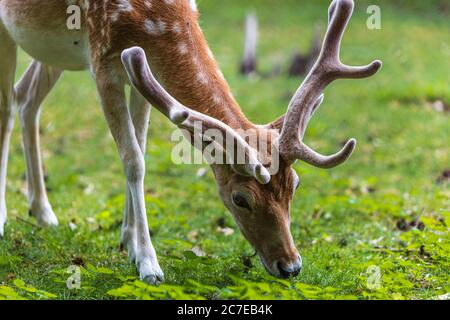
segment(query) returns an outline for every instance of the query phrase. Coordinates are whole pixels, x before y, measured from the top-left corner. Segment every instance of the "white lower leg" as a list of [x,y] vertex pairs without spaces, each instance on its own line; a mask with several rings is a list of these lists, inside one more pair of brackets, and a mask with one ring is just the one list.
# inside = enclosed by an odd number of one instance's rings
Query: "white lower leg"
[[[131,90],[129,108],[130,114],[134,128],[136,138],[143,156],[145,156],[147,137],[151,107],[145,99],[133,88]],[[121,248],[127,247],[128,251],[128,255],[130,262],[136,262],[137,238],[136,221],[134,210],[131,191],[129,184],[127,182],[126,199],[126,204],[122,227]]]
[[13,87],[16,68],[16,46],[0,23],[0,109],[0,237],[2,237],[4,233],[4,226],[6,222],[7,213],[6,206],[6,181],[8,157],[10,139],[14,123],[14,111],[13,107],[14,91]]
[[140,275],[140,279],[152,284],[158,283],[164,281],[164,275],[159,265],[155,250],[151,241],[148,225],[143,194],[143,183],[134,183],[130,185],[133,200],[134,212],[136,220],[137,241],[136,262]]
[[[13,127],[14,117],[12,110],[7,111],[6,112],[0,112],[0,237],[3,237],[4,233],[4,226],[6,222],[7,217],[6,200],[6,181],[7,169],[8,157],[9,143]],[[2,103],[0,100],[0,104]]]
[[28,197],[31,215],[35,217],[40,225],[45,226],[54,226],[58,225],[58,221],[48,200],[44,180],[43,167],[39,147],[39,126],[40,110],[41,104],[61,75],[61,71],[46,66],[34,60],[21,79],[16,86],[17,98],[17,103],[20,110],[20,116],[23,134],[23,144],[27,167]]
[[131,191],[127,183],[126,197],[126,201],[122,226],[121,237],[121,245],[120,243],[121,250],[127,249],[129,260],[131,263],[136,261],[137,240],[136,231],[136,227],[134,214],[134,210],[132,200]]
[[54,226],[58,225],[58,221],[48,200],[44,182],[44,178],[41,159],[39,149],[39,135],[37,123],[39,118],[37,115],[34,120],[22,120],[23,128],[23,142],[27,166],[28,197],[31,215],[35,217],[40,225],[45,226]]

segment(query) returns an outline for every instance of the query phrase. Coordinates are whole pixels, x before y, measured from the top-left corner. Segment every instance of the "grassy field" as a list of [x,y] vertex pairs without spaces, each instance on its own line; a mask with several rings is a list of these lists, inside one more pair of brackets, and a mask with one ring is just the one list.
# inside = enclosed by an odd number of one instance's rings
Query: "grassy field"
[[[306,138],[310,145],[323,152],[331,152],[345,139],[353,136],[359,140],[357,151],[345,165],[330,171],[320,170],[301,163],[296,166],[302,181],[292,208],[292,233],[303,258],[304,270],[297,279],[281,281],[268,276],[219,200],[212,173],[199,178],[196,173],[202,166],[177,166],[172,164],[170,136],[173,128],[157,111],[153,112],[146,159],[146,197],[150,227],[167,283],[158,287],[151,287],[137,281],[135,268],[118,249],[124,197],[124,178],[117,152],[102,115],[93,82],[87,73],[67,73],[45,103],[41,121],[42,143],[50,200],[60,221],[60,227],[52,230],[39,229],[29,217],[24,191],[25,165],[21,148],[19,124],[15,129],[12,141],[7,185],[8,219],[4,239],[0,241],[0,298],[116,299],[206,298],[259,299],[431,299],[448,296],[450,272],[450,193],[448,179],[438,179],[450,166],[450,136],[449,113],[435,111],[431,106],[438,99],[450,104],[450,28],[447,17],[438,13],[433,2],[425,6],[418,0],[415,9],[394,5],[381,0],[382,30],[366,29],[366,3],[358,0],[354,16],[343,43],[343,60],[351,64],[364,64],[378,57],[385,63],[382,71],[370,80],[337,82],[327,90],[325,103],[310,125]],[[237,63],[240,57],[242,24],[246,11],[256,10],[261,24],[260,64],[262,71],[270,71],[274,64],[281,64],[284,70],[295,47],[308,48],[314,23],[326,19],[327,1],[269,0],[225,1],[200,0],[199,5],[202,14],[201,25],[235,95],[247,115],[256,122],[267,123],[284,112],[291,96],[302,80],[284,76],[247,80],[237,75]],[[67,268],[72,265],[81,266],[81,290],[69,290],[66,285],[68,277]],[[21,52],[18,77],[31,59]],[[226,226],[235,230],[232,235],[225,235],[217,228]],[[191,251],[195,245],[207,255],[199,258]],[[376,285],[379,270],[380,284]]]

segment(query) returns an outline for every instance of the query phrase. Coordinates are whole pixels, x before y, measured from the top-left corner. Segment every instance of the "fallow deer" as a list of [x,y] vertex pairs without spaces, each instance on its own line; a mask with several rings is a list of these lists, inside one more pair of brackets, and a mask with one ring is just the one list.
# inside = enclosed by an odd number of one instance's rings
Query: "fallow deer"
[[[299,179],[292,166],[298,159],[320,168],[332,168],[346,161],[353,152],[356,142],[352,139],[336,155],[324,156],[309,148],[303,141],[307,124],[323,100],[323,91],[333,81],[340,78],[363,78],[371,76],[381,68],[381,62],[375,61],[366,67],[349,67],[341,63],[339,57],[341,39],[355,7],[352,0],[333,0],[329,10],[329,25],[319,58],[293,98],[285,115],[268,125],[256,125],[250,122],[241,111],[210,50],[198,23],[199,13],[194,0],[0,0],[0,227],[1,235],[6,219],[5,191],[8,148],[16,105],[20,115],[27,166],[28,198],[31,212],[44,227],[58,224],[45,190],[39,146],[38,124],[40,105],[64,70],[90,70],[95,81],[105,116],[119,151],[126,178],[126,204],[121,235],[121,245],[127,248],[131,260],[135,262],[141,279],[151,283],[163,282],[163,275],[149,234],[144,197],[144,155],[151,104],[177,126],[193,133],[197,121],[203,124],[205,136],[206,129],[213,128],[227,134],[246,155],[247,162],[243,164],[211,164],[222,200],[232,214],[245,237],[255,249],[268,273],[278,277],[297,276],[302,268],[302,262],[290,232],[290,203],[299,184]],[[260,157],[264,150],[249,145],[239,133],[239,129],[253,129],[259,137],[267,137],[271,158],[279,161],[279,170],[271,175]],[[15,87],[16,52],[18,46],[35,59]],[[83,14],[81,29],[69,31],[66,25],[68,5],[79,5]],[[124,86],[133,85],[128,106],[125,97]],[[154,77],[152,71],[157,75],[160,83]]]

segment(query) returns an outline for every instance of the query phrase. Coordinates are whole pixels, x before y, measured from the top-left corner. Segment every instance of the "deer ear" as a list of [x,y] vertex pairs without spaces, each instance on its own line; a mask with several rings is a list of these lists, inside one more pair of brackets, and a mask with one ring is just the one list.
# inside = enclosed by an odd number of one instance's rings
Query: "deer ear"
[[264,126],[264,128],[272,130],[276,130],[279,134],[282,131],[285,118],[285,115],[283,115],[276,120]]

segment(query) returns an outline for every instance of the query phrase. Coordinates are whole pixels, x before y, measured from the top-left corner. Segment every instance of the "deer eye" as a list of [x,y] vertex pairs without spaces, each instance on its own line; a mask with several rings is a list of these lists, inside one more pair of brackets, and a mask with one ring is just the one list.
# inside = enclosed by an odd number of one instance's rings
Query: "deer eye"
[[247,199],[240,193],[234,193],[232,196],[232,201],[234,205],[240,208],[244,208],[249,210],[250,211],[251,211],[251,207]]

